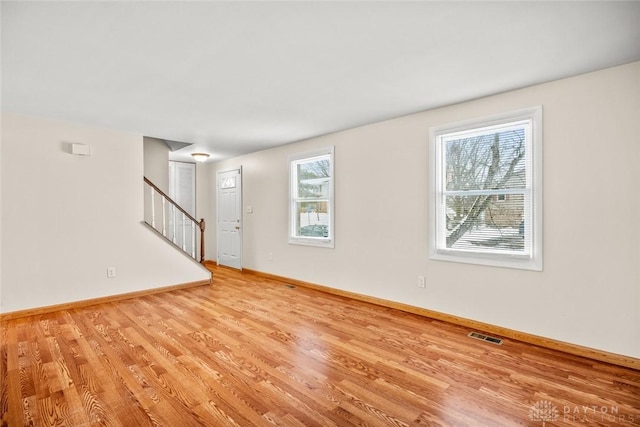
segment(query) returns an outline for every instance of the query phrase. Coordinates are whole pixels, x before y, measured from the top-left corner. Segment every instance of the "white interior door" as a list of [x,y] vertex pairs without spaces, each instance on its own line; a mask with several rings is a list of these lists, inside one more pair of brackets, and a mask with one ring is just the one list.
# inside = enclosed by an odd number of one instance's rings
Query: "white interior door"
[[218,264],[238,269],[242,269],[242,262],[241,258],[242,248],[242,177],[241,169],[217,173],[217,232]]
[[[196,212],[196,165],[192,163],[169,161],[169,197],[194,217]],[[173,242],[184,250],[195,256],[197,240],[196,227],[189,219],[177,210],[172,210],[165,213],[169,219],[167,234]]]
[[182,162],[169,161],[169,196],[190,214],[195,217],[195,213],[196,208],[195,204],[196,200],[195,195],[196,175],[195,164]]

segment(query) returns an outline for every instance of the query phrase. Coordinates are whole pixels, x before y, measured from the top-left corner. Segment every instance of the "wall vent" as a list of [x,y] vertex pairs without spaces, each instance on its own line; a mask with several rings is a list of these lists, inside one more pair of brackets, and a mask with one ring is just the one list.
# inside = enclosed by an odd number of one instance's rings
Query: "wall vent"
[[488,342],[490,342],[494,344],[501,345],[503,341],[503,340],[498,338],[489,336],[476,332],[470,332],[468,335],[469,337]]

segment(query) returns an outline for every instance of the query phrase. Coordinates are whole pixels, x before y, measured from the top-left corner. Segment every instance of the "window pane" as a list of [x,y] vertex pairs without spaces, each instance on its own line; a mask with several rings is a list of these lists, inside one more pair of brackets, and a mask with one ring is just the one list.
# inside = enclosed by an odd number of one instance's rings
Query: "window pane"
[[328,237],[329,218],[328,205],[327,201],[320,201],[316,202],[296,202],[296,222],[295,227],[297,236],[304,237],[317,237],[324,238]]
[[499,129],[490,133],[478,133],[472,136],[446,138],[445,143],[446,178],[446,190],[453,191],[495,189],[525,188],[526,184],[525,161],[525,130],[523,126],[516,128]]
[[332,147],[325,147],[312,152],[296,155],[290,157],[290,199],[289,222],[289,243],[295,244],[334,248],[334,214],[333,197],[334,185],[332,176],[334,151]]
[[321,158],[316,158],[309,161],[301,162],[297,164],[297,198],[325,198],[329,197],[330,185],[330,160],[328,156],[324,156]]
[[499,251],[525,253],[525,235],[524,212],[525,199],[523,194],[507,194],[501,195],[492,194],[477,196],[446,196],[446,247],[452,249],[471,250],[479,252],[494,252]]

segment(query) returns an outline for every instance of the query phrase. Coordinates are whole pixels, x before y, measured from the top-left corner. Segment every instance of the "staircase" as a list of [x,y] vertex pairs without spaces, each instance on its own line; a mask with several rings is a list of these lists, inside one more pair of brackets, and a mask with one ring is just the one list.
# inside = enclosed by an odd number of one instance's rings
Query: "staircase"
[[144,177],[144,221],[149,227],[182,252],[197,262],[203,263],[205,254],[204,243],[205,219],[197,220],[155,185],[148,178]]

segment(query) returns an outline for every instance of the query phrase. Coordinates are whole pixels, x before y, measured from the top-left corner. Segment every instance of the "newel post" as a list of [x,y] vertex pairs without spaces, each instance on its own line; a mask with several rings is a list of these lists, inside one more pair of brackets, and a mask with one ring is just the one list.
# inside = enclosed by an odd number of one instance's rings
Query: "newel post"
[[200,232],[201,236],[200,237],[200,263],[203,263],[205,258],[205,233],[204,235],[206,225],[205,222],[204,218],[201,218],[199,225],[200,227]]

